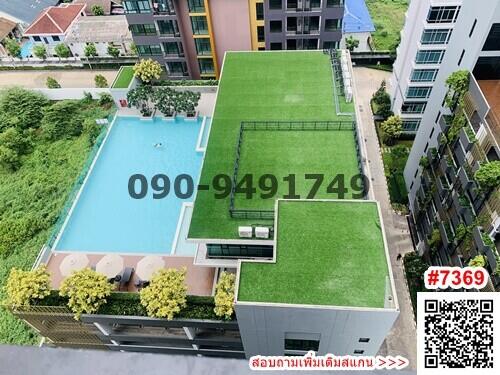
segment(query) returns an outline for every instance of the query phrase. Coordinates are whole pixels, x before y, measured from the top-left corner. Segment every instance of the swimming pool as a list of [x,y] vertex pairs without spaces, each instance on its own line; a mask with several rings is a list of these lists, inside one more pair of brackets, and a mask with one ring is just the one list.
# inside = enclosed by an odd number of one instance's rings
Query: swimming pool
[[21,57],[23,58],[27,58],[31,56],[32,54],[33,42],[31,41],[26,41],[21,47]]
[[[64,226],[60,237],[55,244],[55,251],[72,251],[133,254],[170,254],[174,252],[180,255],[194,255],[196,248],[193,244],[186,243],[183,234],[190,218],[190,210],[181,207],[194,199],[203,157],[203,153],[195,151],[202,120],[185,120],[181,117],[174,120],[164,120],[156,118],[152,121],[145,121],[135,117],[117,117],[114,123],[76,203]],[[184,199],[178,198],[174,192],[174,181],[177,175],[186,174],[192,177],[195,188],[193,195]],[[152,177],[159,174],[164,174],[170,178],[172,185],[170,193],[163,199],[153,199]],[[147,180],[148,191],[144,198],[132,198],[129,191],[129,179],[136,174],[143,175]],[[134,192],[140,192],[141,184],[136,181],[134,185]],[[181,212],[187,213],[185,218],[179,218]],[[176,232],[181,234],[176,241]]]

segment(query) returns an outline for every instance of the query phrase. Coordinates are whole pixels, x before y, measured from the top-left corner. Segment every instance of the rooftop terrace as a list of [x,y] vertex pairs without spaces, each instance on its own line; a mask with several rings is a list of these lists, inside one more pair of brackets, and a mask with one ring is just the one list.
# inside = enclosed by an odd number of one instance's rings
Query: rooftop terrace
[[276,262],[241,262],[237,301],[295,304],[384,308],[387,289],[389,277],[385,246],[377,203],[372,201],[333,200],[327,201],[303,201],[279,200],[278,205],[277,242],[275,251]]
[[[321,51],[274,52],[234,52],[226,53],[211,130],[200,183],[211,185],[215,176],[221,174],[233,176],[238,141],[242,122],[291,121],[340,121],[352,124],[353,115],[337,115],[334,103],[334,88],[330,58]],[[276,131],[254,130],[246,131],[243,139],[238,180],[246,174],[252,175],[256,186],[263,173],[275,175],[279,184],[278,195],[269,199],[261,199],[260,190],[250,199],[240,196],[235,197],[235,208],[252,209],[274,209],[275,198],[282,198],[287,191],[283,183],[283,177],[293,173],[297,175],[297,194],[305,198],[314,181],[304,181],[304,173],[325,174],[325,183],[316,198],[327,198],[325,191],[327,185],[336,174],[345,174],[347,186],[351,177],[358,173],[353,127],[349,130],[335,131],[327,130],[305,131]],[[213,191],[198,190],[189,236],[194,239],[233,239],[238,237],[237,226],[255,224],[256,219],[235,219],[229,215],[230,198],[216,199]],[[339,96],[341,112],[354,113],[354,103],[346,103],[343,97]],[[258,223],[272,225],[272,220],[258,219]]]

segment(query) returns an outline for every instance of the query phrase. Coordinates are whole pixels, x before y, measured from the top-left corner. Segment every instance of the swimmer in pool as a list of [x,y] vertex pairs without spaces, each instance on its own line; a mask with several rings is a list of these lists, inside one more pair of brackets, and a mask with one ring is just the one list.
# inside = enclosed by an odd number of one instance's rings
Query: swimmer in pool
[[153,145],[155,148],[160,148],[164,145],[161,143],[157,143]]

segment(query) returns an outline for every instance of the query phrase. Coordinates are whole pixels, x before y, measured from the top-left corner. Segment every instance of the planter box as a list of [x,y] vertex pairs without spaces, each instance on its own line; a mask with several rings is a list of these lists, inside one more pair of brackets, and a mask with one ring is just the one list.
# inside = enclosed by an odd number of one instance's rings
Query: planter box
[[469,137],[467,133],[463,128],[460,129],[459,138],[461,143],[464,148],[467,152],[471,150],[473,146],[473,142],[472,141]]
[[460,142],[457,142],[453,150],[454,155],[456,158],[458,165],[463,165],[465,162],[466,164],[466,156],[461,146],[460,147]]
[[472,232],[475,245],[480,253],[485,254],[487,250],[485,249],[489,247],[484,243],[484,241],[482,237],[482,233],[480,227],[477,226],[473,228],[473,232]]
[[444,225],[443,222],[439,222],[438,227],[438,228],[440,232],[443,245],[446,248],[448,248],[452,242],[449,238]]
[[462,186],[464,190],[467,190],[473,186],[474,182],[474,181],[470,179],[464,167],[463,166],[459,169],[458,176],[461,182]]
[[194,116],[190,117],[188,117],[185,113],[184,116],[184,120],[187,121],[198,121],[199,113],[199,111],[196,111]]
[[450,172],[452,169],[452,167],[448,164],[447,159],[446,157],[443,157],[440,162],[440,168],[443,174]]

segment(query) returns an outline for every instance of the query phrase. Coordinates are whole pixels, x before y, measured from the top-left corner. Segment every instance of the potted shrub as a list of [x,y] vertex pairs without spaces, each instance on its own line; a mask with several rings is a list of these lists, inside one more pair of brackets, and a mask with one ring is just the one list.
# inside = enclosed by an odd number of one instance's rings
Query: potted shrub
[[486,163],[481,163],[479,168],[476,172],[474,177],[479,184],[481,189],[487,191],[497,188],[500,184],[500,161],[493,161]]
[[144,118],[152,118],[154,110],[152,103],[154,92],[152,87],[148,85],[141,85],[136,88],[129,91],[127,95],[128,105],[130,107],[136,107]]
[[176,114],[176,103],[177,97],[179,93],[172,89],[168,87],[163,87],[157,89],[154,94],[154,102],[157,109],[167,118],[174,118]]
[[177,106],[178,110],[184,112],[188,118],[197,118],[197,113],[196,109],[198,105],[200,99],[202,94],[189,91],[179,92],[177,103],[179,104]]

